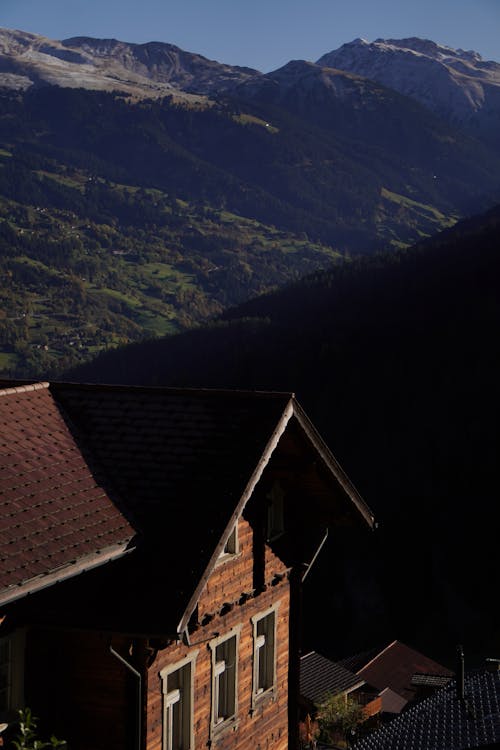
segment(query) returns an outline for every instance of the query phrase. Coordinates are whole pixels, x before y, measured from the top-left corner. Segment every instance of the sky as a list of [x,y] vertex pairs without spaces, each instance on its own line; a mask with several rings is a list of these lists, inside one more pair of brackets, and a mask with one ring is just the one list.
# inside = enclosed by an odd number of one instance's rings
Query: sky
[[73,36],[87,36],[118,39],[129,42],[164,41],[228,64],[248,66],[268,73],[292,59],[316,60],[323,54],[359,37],[372,41],[377,38],[423,37],[448,46],[479,52],[485,59],[500,61],[500,0],[301,0],[158,0],[0,0],[0,26],[28,31],[59,40]]

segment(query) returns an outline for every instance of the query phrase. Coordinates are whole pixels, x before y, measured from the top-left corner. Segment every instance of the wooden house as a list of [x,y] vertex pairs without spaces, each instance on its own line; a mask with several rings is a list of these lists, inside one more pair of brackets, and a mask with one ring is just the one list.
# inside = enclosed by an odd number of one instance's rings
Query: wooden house
[[292,394],[63,384],[59,383],[16,384],[3,382],[0,396],[0,721],[12,721],[15,709],[26,704],[41,718],[40,730],[66,738],[70,750],[200,750],[207,747],[236,750],[282,750],[296,746],[302,585],[328,535],[341,534],[343,525],[374,526],[372,513],[354,488]]

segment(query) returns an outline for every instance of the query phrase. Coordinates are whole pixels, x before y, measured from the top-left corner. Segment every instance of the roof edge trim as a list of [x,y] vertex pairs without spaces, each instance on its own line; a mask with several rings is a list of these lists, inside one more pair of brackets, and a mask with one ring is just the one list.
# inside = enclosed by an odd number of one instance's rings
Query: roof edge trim
[[376,526],[375,516],[337,460],[298,402],[294,399],[294,415],[307,436],[317,451],[348,497],[357,509],[363,518],[372,529]]
[[93,553],[84,557],[73,563],[68,564],[52,572],[38,576],[22,584],[9,588],[0,594],[0,605],[5,605],[55,584],[61,582],[111,561],[122,557],[132,551],[136,547],[128,542],[124,542]]
[[376,661],[387,651],[395,645],[398,641],[396,638],[380,651],[362,667],[355,674],[360,674],[370,666]]
[[235,510],[232,515],[198,584],[183,614],[178,626],[177,634],[183,634],[186,630],[190,618],[197,604],[203,589],[209,577],[213,571],[220,554],[229,537],[234,525],[252,494],[278,443],[294,413],[294,396],[292,395],[286,407],[265,448],[263,453],[248,482]]
[[40,390],[48,389],[50,385],[49,382],[37,382],[35,383],[29,384],[21,386],[14,386],[0,389],[0,396],[5,396],[10,395],[14,393],[23,393],[35,391]]

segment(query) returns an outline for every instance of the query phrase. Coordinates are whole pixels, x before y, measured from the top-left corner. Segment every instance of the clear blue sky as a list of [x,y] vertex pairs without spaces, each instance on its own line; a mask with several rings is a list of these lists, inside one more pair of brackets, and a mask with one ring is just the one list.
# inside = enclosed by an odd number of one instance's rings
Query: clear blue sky
[[301,0],[148,0],[0,0],[0,26],[34,32],[56,40],[78,35],[98,37],[112,37],[131,42],[164,41],[222,62],[253,67],[265,72],[275,69],[291,59],[315,60],[322,55],[357,37],[363,37],[371,41],[378,37],[393,38],[420,36],[454,47],[476,50],[485,58],[500,61],[500,0]]

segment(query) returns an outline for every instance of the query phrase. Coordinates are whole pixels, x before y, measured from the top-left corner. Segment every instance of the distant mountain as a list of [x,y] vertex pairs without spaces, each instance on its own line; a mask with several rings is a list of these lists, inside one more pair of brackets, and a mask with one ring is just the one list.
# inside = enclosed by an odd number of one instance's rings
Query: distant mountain
[[405,187],[400,190],[418,201],[426,202],[426,197],[436,189],[441,195],[455,196],[465,174],[471,175],[472,162],[478,167],[487,152],[434,114],[430,109],[393,89],[362,76],[296,59],[276,71],[243,82],[232,93],[247,103],[283,110],[327,132],[340,143],[345,154],[355,152],[358,163],[372,166],[377,161],[380,174],[391,172],[397,181],[398,173],[403,179]]
[[322,56],[317,62],[320,66],[329,66],[360,75],[383,84],[414,99],[447,121],[473,134],[500,145],[500,63],[483,60],[479,54],[473,51],[456,50],[428,40],[410,38],[401,40],[379,39],[370,43],[363,39],[358,39]]
[[0,39],[0,277],[0,370],[18,374],[40,372],[90,357],[107,346],[174,331],[201,322],[231,306],[349,256],[402,248],[500,200],[500,149],[469,136],[415,100],[364,76],[296,60],[269,74],[223,65],[164,44],[133,45],[118,41],[77,38],[58,43],[29,33],[2,31]]
[[187,93],[206,94],[212,91],[222,91],[229,86],[260,74],[255,70],[222,64],[208,59],[200,55],[186,52],[173,45],[159,42],[151,42],[144,44],[131,44],[112,39],[97,39],[86,37],[76,37],[61,41],[54,41],[39,35],[26,32],[0,29],[0,88],[23,90],[44,85],[55,85],[65,87],[80,87],[106,91],[119,90],[138,97],[157,97],[172,94]]
[[446,663],[453,663],[455,643],[464,643],[471,660],[496,652],[500,625],[500,605],[491,592],[491,576],[499,517],[497,496],[500,396],[500,301],[498,293],[500,278],[500,208],[465,222],[406,252],[372,256],[322,272],[278,292],[247,303],[225,314],[217,324],[184,335],[109,352],[88,366],[65,375],[70,380],[294,390],[380,521],[380,529],[362,543],[336,540],[334,560],[319,559],[305,607],[317,614],[313,619],[312,643],[332,649],[332,622],[354,650],[395,634]]

